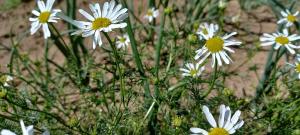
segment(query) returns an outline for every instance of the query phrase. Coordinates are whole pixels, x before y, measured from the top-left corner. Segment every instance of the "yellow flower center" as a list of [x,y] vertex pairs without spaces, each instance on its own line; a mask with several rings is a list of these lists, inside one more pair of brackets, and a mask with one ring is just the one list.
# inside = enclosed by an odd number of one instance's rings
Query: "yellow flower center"
[[205,28],[202,30],[203,34],[208,35],[208,32],[206,28]]
[[121,43],[125,43],[126,39],[126,38],[123,37],[119,39]]
[[296,17],[290,14],[287,16],[287,20],[290,22],[295,22],[296,21]]
[[7,77],[8,76],[4,75],[0,77],[0,81],[2,84],[6,83],[7,79]]
[[51,12],[45,11],[46,12],[41,12],[38,18],[41,24],[42,23],[47,23],[51,14]]
[[149,9],[147,12],[147,16],[153,16],[153,11]]
[[211,53],[215,53],[221,51],[223,49],[224,45],[224,40],[222,38],[218,37],[214,37],[212,38],[207,40],[205,45],[207,48]]
[[107,18],[99,18],[95,19],[92,23],[92,29],[95,30],[96,30],[107,27],[111,24],[112,24],[111,20]]
[[195,69],[191,69],[190,71],[190,75],[193,77],[195,77],[197,75],[198,71]]
[[280,44],[283,45],[288,44],[289,43],[289,39],[287,37],[279,36],[280,37],[276,37],[275,41]]
[[229,135],[228,131],[223,128],[212,128],[208,134],[209,135]]
[[296,64],[295,71],[296,69],[296,72],[300,73],[300,64]]

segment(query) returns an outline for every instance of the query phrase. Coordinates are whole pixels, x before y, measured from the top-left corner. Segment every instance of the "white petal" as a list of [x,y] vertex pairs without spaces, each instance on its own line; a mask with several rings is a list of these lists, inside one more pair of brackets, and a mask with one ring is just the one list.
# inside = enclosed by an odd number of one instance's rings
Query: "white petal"
[[215,53],[217,60],[218,65],[221,66],[222,66],[222,62],[219,54],[218,52],[216,53]]
[[24,120],[20,120],[20,123],[23,135],[28,135],[25,125],[23,121]]
[[204,135],[208,135],[208,132],[200,128],[190,128],[190,132],[196,134],[200,134],[200,133]]
[[228,64],[230,63],[230,62],[226,55],[225,56],[225,52],[223,51],[221,52],[220,53],[221,57],[227,65]]
[[225,110],[225,105],[221,105],[220,108],[220,113],[218,123],[219,127],[222,128],[224,124],[224,120]]
[[46,9],[44,1],[40,0],[37,1],[38,7],[39,8],[41,12],[45,11]]
[[53,5],[55,1],[56,0],[47,0],[46,6],[46,10],[51,11]]
[[41,24],[37,22],[36,25],[38,26],[34,26],[35,24],[31,26],[30,33],[31,31],[31,35],[32,35],[37,32],[37,31],[41,26]]
[[235,112],[231,119],[232,124],[234,124],[234,126],[237,122],[241,114],[241,111],[239,110]]
[[109,3],[107,2],[105,2],[103,6],[102,15],[102,17],[107,17],[108,10],[109,6]]
[[0,134],[3,135],[17,135],[15,133],[9,130],[4,129],[0,131],[2,132]]
[[32,10],[32,14],[36,15],[37,16],[41,15],[39,14],[41,13],[35,10]]
[[225,40],[231,37],[232,36],[237,34],[237,32],[233,32],[227,35],[223,36],[224,41]]
[[95,18],[85,11],[81,9],[79,9],[79,11],[82,15],[88,19],[88,20],[93,21],[95,20]]
[[242,120],[238,122],[233,128],[237,130],[238,129],[242,127],[244,123],[244,121]]
[[204,113],[206,117],[206,118],[212,127],[217,127],[217,126],[216,122],[214,118],[210,112],[208,107],[207,106],[203,106],[203,108],[202,108]]
[[42,24],[44,35],[45,40],[46,39],[51,36],[50,29],[49,31],[48,24],[46,23],[44,24]]
[[293,49],[288,46],[290,45],[285,45],[285,46],[291,54],[295,54],[295,50],[293,50]]

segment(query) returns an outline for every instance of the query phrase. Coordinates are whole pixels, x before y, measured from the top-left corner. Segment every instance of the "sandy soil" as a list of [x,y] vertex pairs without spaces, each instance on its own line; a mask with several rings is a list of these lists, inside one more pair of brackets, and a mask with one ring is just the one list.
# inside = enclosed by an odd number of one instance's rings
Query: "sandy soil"
[[[249,55],[251,50],[255,49],[258,44],[259,35],[265,32],[275,32],[277,27],[276,23],[276,19],[269,7],[262,6],[249,12],[242,11],[237,0],[231,0],[228,5],[225,12],[226,23],[225,30],[228,31],[238,31],[239,33],[238,39],[244,42],[243,47],[235,49],[236,53],[232,55],[234,63],[226,67],[227,72],[235,70],[236,75],[227,79],[225,86],[235,91],[235,95],[242,97],[243,96],[250,96],[254,94],[254,91],[259,79],[257,75],[261,74],[267,57],[267,50],[258,52],[248,61],[245,61]],[[44,44],[41,32],[32,36],[28,34],[30,23],[27,18],[31,15],[31,11],[35,6],[35,1],[30,1],[27,3],[23,3],[13,10],[6,11],[0,13],[0,43],[6,46],[11,45],[11,38],[20,43],[20,46],[23,53],[27,53],[32,59],[38,59],[43,56],[44,48]],[[0,62],[1,64],[0,71],[6,71],[5,65],[8,64],[10,56],[9,52],[0,51]],[[50,52],[50,56],[57,62],[61,64],[65,61],[61,60],[62,55],[53,46]],[[97,55],[95,57],[96,61],[102,61],[105,63],[106,56],[101,49],[97,49]],[[87,0],[80,0],[79,5],[82,5],[83,9],[87,9]],[[65,29],[65,24],[61,22],[55,25],[60,29]],[[249,71],[249,68],[254,66],[258,66],[257,74],[253,71]],[[240,16],[238,22],[233,23],[231,19],[235,16]],[[62,4],[57,4],[57,8],[65,9]],[[26,35],[19,34],[26,32]],[[91,0],[94,2],[97,0]],[[82,17],[78,15],[79,18]]]

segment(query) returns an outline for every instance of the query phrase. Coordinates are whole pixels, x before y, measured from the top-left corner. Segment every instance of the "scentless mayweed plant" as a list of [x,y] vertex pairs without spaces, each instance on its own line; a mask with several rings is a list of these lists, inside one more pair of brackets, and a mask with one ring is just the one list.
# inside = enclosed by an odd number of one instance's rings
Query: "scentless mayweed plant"
[[0,15],[0,135],[32,135],[36,134],[47,135],[98,135],[107,134],[186,135],[190,134],[199,135],[300,135],[300,15],[300,0],[62,0],[29,0],[19,1],[5,0],[1,2]]

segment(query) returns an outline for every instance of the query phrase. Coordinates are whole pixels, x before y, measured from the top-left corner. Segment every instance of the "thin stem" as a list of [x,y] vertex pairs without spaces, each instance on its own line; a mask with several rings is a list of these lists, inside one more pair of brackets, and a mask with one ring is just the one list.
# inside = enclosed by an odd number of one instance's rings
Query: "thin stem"
[[217,59],[215,65],[214,70],[213,79],[211,83],[210,82],[210,87],[208,91],[206,93],[202,94],[204,95],[200,98],[203,99],[209,95],[213,89],[213,88],[215,84],[216,79],[217,81],[217,71],[218,73],[217,69],[218,65],[217,64]]

